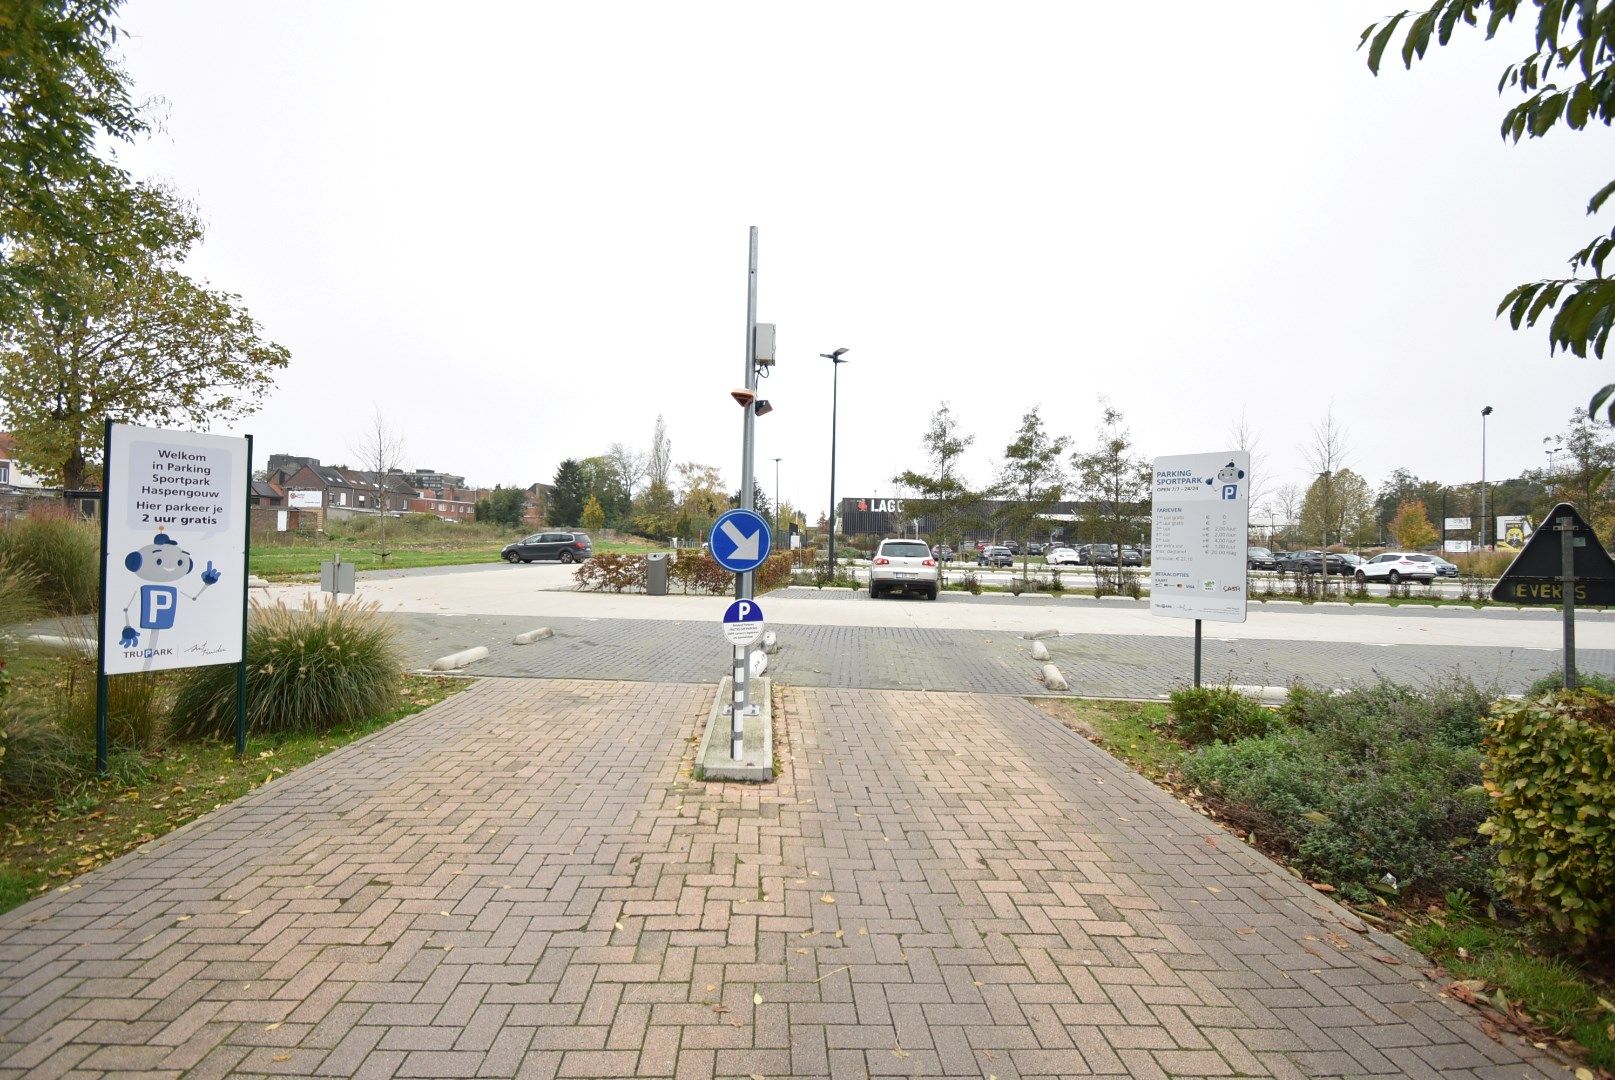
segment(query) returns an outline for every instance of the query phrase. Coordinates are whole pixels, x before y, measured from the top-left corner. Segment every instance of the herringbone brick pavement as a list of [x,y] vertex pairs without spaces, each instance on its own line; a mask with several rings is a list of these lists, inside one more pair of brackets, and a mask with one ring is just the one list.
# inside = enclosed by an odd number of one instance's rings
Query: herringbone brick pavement
[[1414,956],[1378,935],[1025,703],[1001,696],[795,689],[779,694],[785,775],[771,786],[703,784],[690,779],[691,746],[712,690],[689,685],[485,680],[468,692],[307,767],[85,879],[0,918],[0,1076],[786,1076],[1373,1075],[1544,1076],[1419,977]]

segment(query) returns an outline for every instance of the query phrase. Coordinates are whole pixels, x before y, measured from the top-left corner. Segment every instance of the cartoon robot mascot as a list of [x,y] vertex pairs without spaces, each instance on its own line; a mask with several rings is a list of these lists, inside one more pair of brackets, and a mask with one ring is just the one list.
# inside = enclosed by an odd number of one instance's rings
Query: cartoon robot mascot
[[[1238,500],[1238,482],[1244,479],[1246,475],[1245,471],[1236,467],[1234,462],[1230,461],[1228,465],[1219,470],[1215,481],[1221,488],[1221,499],[1226,500]],[[1208,478],[1206,482],[1209,486],[1214,482]]]
[[167,583],[180,581],[194,570],[194,557],[180,548],[176,540],[159,531],[151,545],[129,553],[124,560],[127,569],[149,584],[140,585],[123,608],[125,620],[120,643],[123,648],[136,648],[140,642],[140,634],[131,623],[130,610],[138,605],[139,613],[138,624],[141,629],[150,631],[150,644],[155,644],[157,631],[173,628],[179,595],[193,601],[220,580],[221,574],[210,560],[200,575],[201,585],[193,592],[181,592],[179,587]]

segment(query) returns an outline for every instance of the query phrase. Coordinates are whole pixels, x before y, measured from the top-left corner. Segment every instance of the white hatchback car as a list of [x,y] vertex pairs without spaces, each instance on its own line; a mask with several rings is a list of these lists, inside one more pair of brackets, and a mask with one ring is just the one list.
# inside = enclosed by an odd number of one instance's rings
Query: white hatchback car
[[870,598],[878,598],[883,592],[898,591],[912,591],[922,593],[934,601],[939,594],[940,569],[927,544],[923,540],[890,538],[881,541],[873,557],[870,570],[869,592]]
[[1048,550],[1045,555],[1046,565],[1080,565],[1081,561],[1078,552],[1074,549],[1064,546],[1057,546]]
[[1411,579],[1426,584],[1432,582],[1438,570],[1429,556],[1416,553],[1400,552],[1386,552],[1355,568],[1354,575],[1358,581],[1387,581],[1394,585],[1405,579]]

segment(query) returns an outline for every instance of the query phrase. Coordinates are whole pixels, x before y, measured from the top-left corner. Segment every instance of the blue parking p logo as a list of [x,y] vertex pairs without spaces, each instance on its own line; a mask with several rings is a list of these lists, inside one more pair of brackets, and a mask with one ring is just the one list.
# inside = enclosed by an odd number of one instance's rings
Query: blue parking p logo
[[178,591],[176,587],[161,585],[143,585],[140,590],[140,611],[139,624],[143,629],[160,630],[173,628],[174,623]]
[[1221,490],[1223,500],[1232,501],[1238,499],[1238,488],[1237,484],[1229,484],[1223,486]]

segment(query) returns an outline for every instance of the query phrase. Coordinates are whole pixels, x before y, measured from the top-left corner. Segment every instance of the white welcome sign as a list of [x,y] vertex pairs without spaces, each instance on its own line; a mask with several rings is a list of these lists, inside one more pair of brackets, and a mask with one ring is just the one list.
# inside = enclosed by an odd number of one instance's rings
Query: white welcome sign
[[101,651],[106,673],[118,674],[241,662],[247,582],[249,439],[109,424],[103,504],[105,580]]

